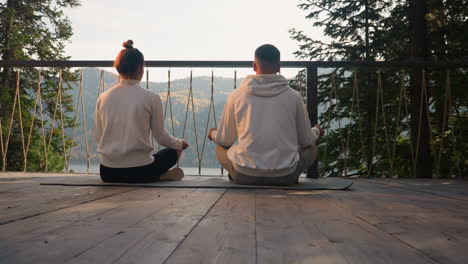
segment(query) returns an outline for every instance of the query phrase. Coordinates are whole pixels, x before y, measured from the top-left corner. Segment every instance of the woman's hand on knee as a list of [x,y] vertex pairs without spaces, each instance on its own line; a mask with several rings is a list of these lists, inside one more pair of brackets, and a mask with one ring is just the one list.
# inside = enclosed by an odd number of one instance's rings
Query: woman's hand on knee
[[189,146],[189,144],[183,139],[181,139],[181,141],[182,145],[180,150],[176,150],[178,157],[179,160],[181,156],[183,150],[187,149]]
[[182,150],[184,150],[188,148],[189,146],[189,145],[184,139],[180,140],[182,141]]

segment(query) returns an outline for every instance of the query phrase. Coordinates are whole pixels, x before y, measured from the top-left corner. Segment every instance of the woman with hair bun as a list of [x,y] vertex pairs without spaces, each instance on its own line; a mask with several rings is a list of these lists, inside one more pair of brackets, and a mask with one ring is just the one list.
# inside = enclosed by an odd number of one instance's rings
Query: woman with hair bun
[[[144,56],[139,50],[133,47],[133,40],[128,40],[121,45],[125,48],[118,53],[114,65],[120,76],[120,83],[100,95],[97,101],[95,117],[95,135],[98,145],[97,151],[100,159],[100,175],[103,182],[117,182],[136,183],[151,182],[161,180],[181,180],[184,175],[180,168],[169,169],[177,163],[182,151],[188,147],[188,143],[184,140],[171,136],[164,127],[163,109],[160,97],[156,94],[139,86],[144,73]],[[158,143],[166,148],[152,155],[154,149],[151,142],[151,135]]]

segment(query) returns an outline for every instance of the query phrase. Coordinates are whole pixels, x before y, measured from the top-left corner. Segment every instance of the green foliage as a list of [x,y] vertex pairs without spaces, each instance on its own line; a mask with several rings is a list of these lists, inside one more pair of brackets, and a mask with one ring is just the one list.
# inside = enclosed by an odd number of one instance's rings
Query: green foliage
[[[79,0],[9,0],[0,4],[0,54],[3,60],[65,60],[69,58],[64,55],[64,46],[73,34],[69,19],[63,15],[64,8],[71,8],[79,5]],[[20,92],[23,133],[26,145],[30,130],[32,131],[28,154],[28,170],[35,171],[45,169],[45,155],[43,146],[42,127],[39,114],[39,106],[34,110],[38,84],[38,69],[30,68],[14,69],[6,66],[0,73],[0,115],[3,139],[6,143],[9,123],[13,123],[7,151],[6,170],[23,170],[24,162],[24,148],[21,134],[18,107],[15,111],[11,121],[18,71],[20,78],[19,88]],[[53,115],[56,110],[56,100],[59,89],[59,69],[54,68],[42,69],[42,78],[40,83],[45,123],[45,139],[52,138],[48,159],[48,170],[61,171],[64,166],[63,149],[61,130],[60,109],[57,109],[57,115],[53,121]],[[68,93],[71,87],[68,83],[76,81],[78,76],[70,70],[62,69],[63,86],[61,95],[62,99],[61,109],[65,112],[73,110],[73,99]],[[70,127],[74,121],[71,117],[65,116],[63,122],[63,127]],[[54,130],[50,129],[52,122],[54,122]],[[33,122],[33,115],[37,111],[36,116]],[[69,139],[65,138],[66,142],[70,143]]]
[[[401,69],[332,69],[319,76],[319,123],[329,131],[321,141],[319,151],[320,168],[322,175],[339,176],[352,174],[393,177],[409,177],[414,175],[411,148],[412,141],[410,125],[411,115],[405,111],[404,102],[412,107],[408,89],[409,83],[409,74],[401,75]],[[374,60],[403,61],[408,59],[410,44],[410,22],[408,1],[371,0],[349,1],[321,0],[300,0],[299,8],[310,13],[305,17],[311,20],[313,26],[321,28],[328,41],[315,39],[296,29],[290,29],[291,38],[298,41],[300,49],[294,53],[298,59],[319,60]],[[431,155],[434,162],[433,169],[436,177],[453,177],[467,174],[467,154],[468,141],[465,135],[468,131],[465,121],[468,116],[467,105],[468,92],[466,88],[467,74],[466,69],[455,69],[450,71],[450,95],[452,110],[445,107],[447,83],[447,73],[445,69],[426,69],[426,79],[429,98],[429,117],[431,129]],[[426,2],[428,9],[426,17],[428,35],[430,59],[437,60],[466,60],[468,56],[468,1],[457,1],[432,0]],[[381,74],[384,104],[377,112],[377,71]],[[305,94],[305,71],[301,71],[291,86]],[[359,92],[360,112],[358,116],[353,100],[354,74],[358,75],[357,85]],[[332,71],[336,74],[336,95],[332,93]],[[400,99],[400,92],[402,79],[406,91]],[[401,101],[402,105],[398,116],[398,106]],[[349,131],[349,145],[346,146]],[[377,142],[373,151],[373,141]]]
[[[306,1],[300,1],[299,8],[306,11],[311,12],[305,17],[313,21],[313,26],[323,28],[324,35],[332,39],[328,42],[314,39],[304,34],[304,32],[293,29],[290,30],[292,38],[300,42],[300,50],[294,53],[299,58],[321,60],[338,60],[342,59],[351,60],[358,60],[362,59],[368,48],[369,51],[369,58],[378,58],[382,56],[381,51],[381,46],[386,44],[382,40],[383,36],[384,26],[382,22],[391,8],[401,1],[369,1],[369,4],[366,15],[365,1],[346,1],[324,0],[310,0]],[[368,47],[366,44],[365,33],[367,28],[370,40]]]

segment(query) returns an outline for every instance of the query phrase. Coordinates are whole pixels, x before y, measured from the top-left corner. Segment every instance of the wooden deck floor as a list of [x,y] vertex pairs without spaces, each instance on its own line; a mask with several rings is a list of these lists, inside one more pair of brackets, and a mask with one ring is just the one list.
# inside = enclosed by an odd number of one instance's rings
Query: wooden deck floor
[[[0,180],[0,263],[290,263],[468,263],[468,182],[445,180],[357,180],[350,191],[306,191],[197,189],[168,189],[121,187],[84,187],[40,186],[40,181],[63,181],[63,176],[50,174],[2,173]],[[75,179],[87,176],[71,176]]]

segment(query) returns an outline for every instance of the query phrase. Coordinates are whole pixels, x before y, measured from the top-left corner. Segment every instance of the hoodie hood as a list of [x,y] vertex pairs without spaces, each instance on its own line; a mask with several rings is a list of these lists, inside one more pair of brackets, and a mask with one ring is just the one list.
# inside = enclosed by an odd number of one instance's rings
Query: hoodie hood
[[288,81],[285,77],[281,75],[271,74],[262,74],[260,75],[250,75],[245,78],[240,86],[240,89],[245,92],[252,95],[262,97],[272,97],[277,95],[289,89]]

